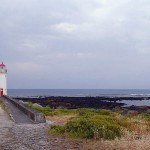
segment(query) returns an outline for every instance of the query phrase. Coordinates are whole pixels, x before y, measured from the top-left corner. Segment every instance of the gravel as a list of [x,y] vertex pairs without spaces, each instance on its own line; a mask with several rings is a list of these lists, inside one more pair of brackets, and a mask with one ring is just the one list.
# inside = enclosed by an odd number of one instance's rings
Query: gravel
[[48,132],[49,124],[47,123],[36,124],[30,123],[18,123],[14,122],[6,112],[0,106],[0,150],[82,150],[82,143],[78,141],[73,140],[69,140],[62,136],[56,136],[48,134]]

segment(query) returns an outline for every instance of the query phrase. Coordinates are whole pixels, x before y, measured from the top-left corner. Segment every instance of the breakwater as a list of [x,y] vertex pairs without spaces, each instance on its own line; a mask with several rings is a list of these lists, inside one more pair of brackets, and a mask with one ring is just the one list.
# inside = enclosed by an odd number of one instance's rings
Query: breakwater
[[25,114],[35,123],[45,123],[46,122],[44,114],[36,110],[26,106],[18,101],[14,99],[7,96],[3,96],[4,101],[5,99],[9,101],[19,109]]

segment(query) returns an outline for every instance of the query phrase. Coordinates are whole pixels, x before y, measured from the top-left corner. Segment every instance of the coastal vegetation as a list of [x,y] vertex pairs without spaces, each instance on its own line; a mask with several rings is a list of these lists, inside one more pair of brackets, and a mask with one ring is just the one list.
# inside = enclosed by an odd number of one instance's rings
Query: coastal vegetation
[[1,107],[7,111],[6,107],[3,101],[3,99],[2,101],[0,97],[0,107]]
[[110,140],[121,139],[128,135],[130,135],[130,137],[134,137],[136,139],[140,139],[144,136],[150,133],[150,111],[149,109],[145,112],[140,113],[134,110],[130,110],[123,108],[116,108],[111,110],[103,109],[84,108],[72,109],[61,108],[53,109],[48,106],[44,107],[33,104],[29,102],[25,104],[27,105],[42,112],[46,115],[46,117],[52,121],[54,120],[52,119],[56,117],[59,118],[63,118],[65,115],[67,119],[64,123],[57,123],[57,120],[55,120],[54,124],[50,126],[49,133],[59,135],[63,135],[74,138],[86,139],[105,140]]
[[0,107],[3,103],[0,99]]

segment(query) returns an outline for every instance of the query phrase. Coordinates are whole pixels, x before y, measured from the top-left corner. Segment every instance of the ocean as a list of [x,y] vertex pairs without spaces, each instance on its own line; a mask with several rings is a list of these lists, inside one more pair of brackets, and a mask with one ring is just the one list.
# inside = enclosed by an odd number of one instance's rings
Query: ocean
[[8,89],[8,95],[11,96],[82,96],[80,97],[85,96],[83,97],[88,96],[150,96],[150,90],[146,89]]

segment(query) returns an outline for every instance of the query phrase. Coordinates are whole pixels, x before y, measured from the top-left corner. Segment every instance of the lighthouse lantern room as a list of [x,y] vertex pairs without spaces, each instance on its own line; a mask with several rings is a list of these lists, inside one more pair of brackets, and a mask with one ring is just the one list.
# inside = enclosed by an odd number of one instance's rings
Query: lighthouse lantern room
[[0,96],[7,95],[7,76],[6,78],[7,72],[6,66],[3,62],[1,63],[0,64]]

